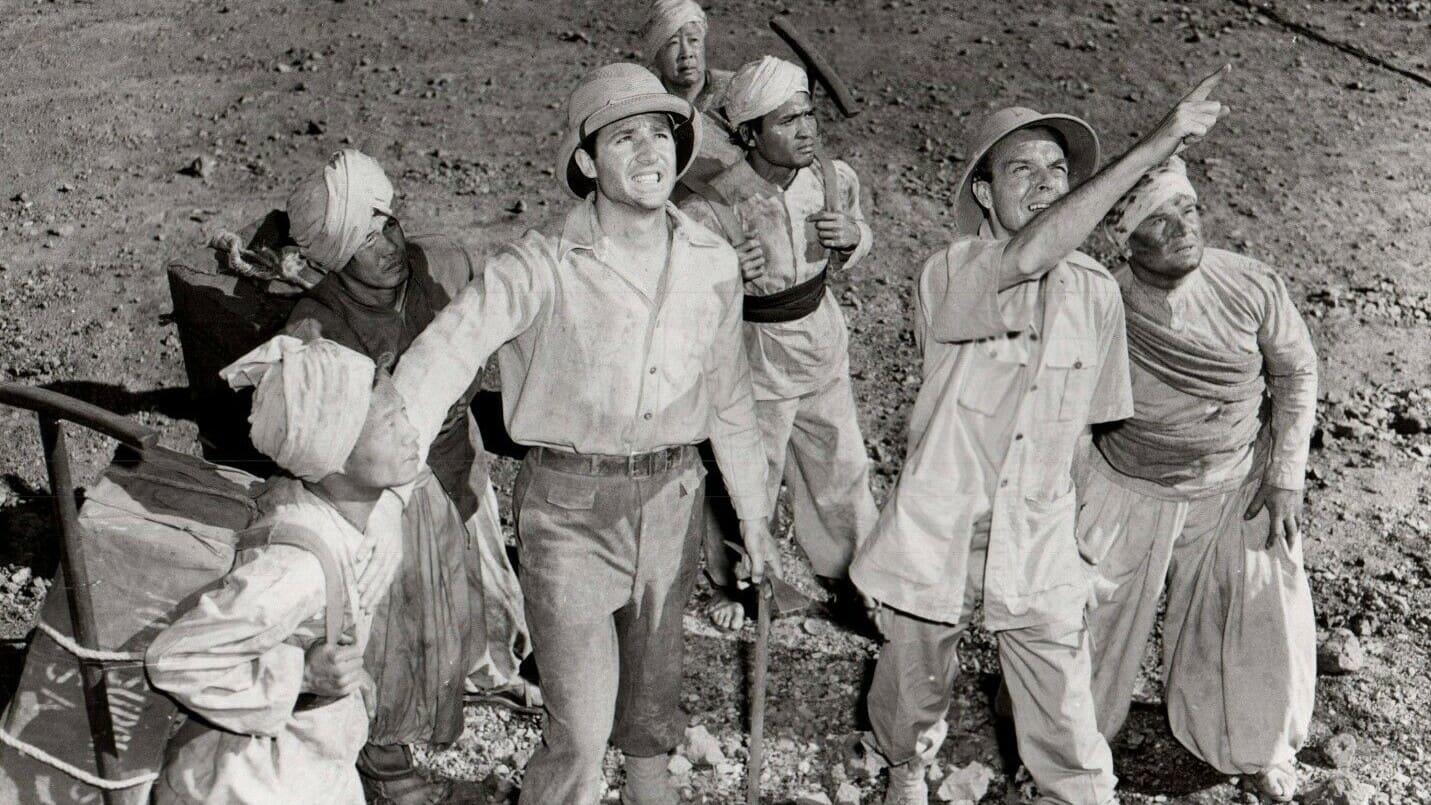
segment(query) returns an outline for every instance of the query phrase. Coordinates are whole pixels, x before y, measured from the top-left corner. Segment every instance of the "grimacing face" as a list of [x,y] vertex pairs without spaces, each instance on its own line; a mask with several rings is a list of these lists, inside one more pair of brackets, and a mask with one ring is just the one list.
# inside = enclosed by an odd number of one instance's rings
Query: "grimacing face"
[[810,96],[807,92],[799,92],[776,109],[768,113],[755,125],[751,127],[755,149],[765,161],[777,166],[796,169],[805,167],[813,163],[819,144],[819,131]]
[[401,485],[415,479],[420,471],[418,433],[407,418],[404,402],[386,371],[380,371],[375,382],[363,428],[353,449],[345,462],[343,471],[353,483],[372,489],[383,489]]
[[375,211],[371,230],[357,251],[340,272],[344,279],[370,288],[389,289],[401,286],[410,276],[410,267],[405,236],[399,220],[391,215]]
[[991,225],[996,235],[1007,236],[1017,232],[1069,191],[1068,162],[1061,139],[1052,129],[1037,127],[1013,131],[996,143],[985,156],[989,176],[974,180],[972,188],[976,199],[991,215]]
[[670,117],[663,113],[645,113],[613,122],[602,127],[594,137],[594,156],[585,149],[578,149],[575,154],[578,165],[585,176],[596,180],[600,194],[610,201],[632,207],[648,210],[662,210],[673,191],[677,177],[676,160],[676,142]]
[[663,83],[671,90],[690,88],[698,84],[704,77],[706,70],[706,26],[697,22],[687,22],[657,52],[654,65]]
[[1196,198],[1184,193],[1165,201],[1143,220],[1130,236],[1128,243],[1130,261],[1145,272],[1170,280],[1178,280],[1196,270],[1201,262],[1205,250]]

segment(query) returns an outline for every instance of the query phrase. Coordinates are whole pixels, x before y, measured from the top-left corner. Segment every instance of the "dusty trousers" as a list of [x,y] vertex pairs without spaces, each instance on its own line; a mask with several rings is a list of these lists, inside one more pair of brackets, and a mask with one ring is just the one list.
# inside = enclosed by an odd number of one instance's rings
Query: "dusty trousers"
[[[869,460],[859,426],[850,378],[845,372],[823,388],[800,397],[756,400],[757,417],[767,458],[770,509],[772,516],[783,478],[790,495],[794,519],[793,535],[818,576],[834,579],[846,578],[856,545],[874,526],[878,513],[869,485]],[[741,542],[737,521],[718,476],[708,485],[706,521],[706,571],[715,584],[727,587],[734,585],[733,557],[722,541]],[[707,460],[707,469],[714,469],[714,461]]]
[[608,740],[629,756],[650,757],[671,751],[683,737],[686,718],[678,706],[683,660],[682,616],[699,567],[703,469],[694,447],[678,448],[674,460],[629,471],[584,473],[571,467],[585,457],[537,448],[527,453],[513,493],[525,610],[546,703],[542,742],[528,764],[520,800],[523,805],[587,805],[598,801],[603,790],[602,763]]
[[1250,521],[1242,517],[1259,484],[1258,479],[1227,492],[1190,500],[1160,499],[1119,485],[1117,472],[1096,455],[1079,494],[1086,503],[1077,520],[1079,542],[1097,561],[1098,600],[1088,619],[1094,654],[1093,686],[1101,732],[1111,738],[1122,727],[1161,595],[1166,587],[1167,607],[1164,624],[1164,675],[1168,716],[1175,737],[1193,753],[1225,774],[1251,774],[1292,760],[1307,738],[1315,694],[1315,622],[1300,540],[1291,550],[1282,539],[1268,549],[1269,518],[1265,509]]
[[[1081,623],[1040,625],[996,632],[1001,671],[1012,701],[1019,755],[1040,789],[1040,802],[1097,805],[1114,801],[1115,778],[1109,745],[1098,731],[1090,685],[1091,672],[1088,633]],[[868,696],[868,714],[878,748],[892,766],[933,756],[946,731],[945,720],[959,668],[957,647],[981,594],[988,537],[976,537],[970,554],[970,575],[959,624],[930,621],[884,606],[875,618],[884,637]]]

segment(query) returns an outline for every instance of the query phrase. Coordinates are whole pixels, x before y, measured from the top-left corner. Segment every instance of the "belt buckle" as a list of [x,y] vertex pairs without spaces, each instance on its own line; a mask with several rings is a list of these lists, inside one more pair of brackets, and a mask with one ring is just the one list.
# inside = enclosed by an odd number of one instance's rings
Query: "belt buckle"
[[670,467],[670,453],[669,449],[662,449],[653,454],[651,470],[652,474],[663,473]]

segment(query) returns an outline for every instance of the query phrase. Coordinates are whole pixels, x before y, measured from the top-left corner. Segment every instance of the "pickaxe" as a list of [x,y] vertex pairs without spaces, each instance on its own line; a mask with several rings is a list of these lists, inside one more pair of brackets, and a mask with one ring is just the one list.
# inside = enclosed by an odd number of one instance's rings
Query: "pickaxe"
[[[769,661],[769,635],[772,616],[781,617],[803,610],[809,606],[811,600],[797,589],[777,576],[768,575],[758,584],[757,607],[757,633],[752,678],[750,721],[750,734],[747,769],[747,805],[760,805],[760,779],[763,762],[763,746],[765,711],[766,678]],[[750,566],[749,556],[742,545],[727,540],[725,544],[741,556],[736,573],[748,579]]]

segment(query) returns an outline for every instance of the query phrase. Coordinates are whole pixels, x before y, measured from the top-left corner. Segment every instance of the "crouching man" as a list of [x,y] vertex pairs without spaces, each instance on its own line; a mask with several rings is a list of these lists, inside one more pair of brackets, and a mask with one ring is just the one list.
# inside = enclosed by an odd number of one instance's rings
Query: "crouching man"
[[[362,674],[360,660],[372,617],[361,607],[358,581],[374,553],[376,539],[400,539],[394,534],[363,534],[383,489],[412,481],[421,468],[416,432],[407,420],[391,379],[363,355],[327,340],[305,344],[291,336],[278,336],[223,370],[233,386],[256,386],[251,420],[253,446],[295,477],[272,480],[258,501],[262,515],[254,526],[270,529],[266,544],[240,550],[235,566],[218,589],[208,593],[155,638],[146,654],[146,670],[153,684],[203,720],[190,719],[172,740],[154,794],[156,803],[364,803],[364,796],[355,764],[368,732],[371,679]],[[325,665],[338,668],[338,677],[317,683],[306,669],[333,652]],[[325,641],[325,634],[342,633],[351,644],[340,648]],[[327,694],[304,703],[300,694]],[[351,606],[333,608],[334,595]],[[341,629],[325,619],[343,619]]]
[[1177,157],[1144,178],[1110,213],[1105,230],[1129,260],[1116,274],[1125,304],[1135,415],[1098,434],[1080,490],[1079,539],[1099,573],[1098,601],[1088,620],[1093,646],[1093,686],[1100,729],[1111,740],[1123,723],[1160,598],[1166,589],[1164,660],[1168,717],[1175,736],[1192,752],[1225,774],[1254,776],[1264,794],[1282,802],[1296,794],[1295,756],[1307,738],[1315,690],[1315,625],[1300,536],[1305,468],[1315,413],[1317,359],[1308,332],[1279,276],[1255,259],[1204,246],[1196,193]]
[[678,701],[683,659],[682,615],[699,567],[703,468],[695,445],[709,437],[729,487],[756,579],[779,566],[767,525],[766,473],[740,326],[741,282],[733,249],[668,203],[673,186],[699,149],[700,121],[688,101],[668,93],[652,73],[635,64],[611,64],[590,72],[571,95],[556,175],[577,202],[556,232],[530,232],[503,249],[408,348],[394,376],[424,442],[436,435],[446,410],[495,351],[501,373],[505,420],[513,440],[530,446],[514,488],[523,595],[536,661],[541,670],[546,713],[542,742],[526,769],[520,800],[527,805],[590,805],[602,796],[602,760],[609,740],[626,756],[622,800],[630,805],[668,805],[677,799],[666,765],[686,726]]
[[1074,534],[1073,459],[1090,425],[1124,418],[1132,413],[1119,286],[1100,264],[1076,250],[1124,193],[1183,144],[1214,126],[1222,106],[1206,99],[1220,72],[1191,92],[1147,138],[1097,175],[1098,141],[1088,124],[1066,115],[1044,115],[1018,107],[993,112],[973,133],[969,167],[957,190],[954,224],[960,238],[926,261],[918,282],[915,332],[924,354],[923,383],[911,419],[907,460],[876,527],[858,550],[850,575],[863,591],[884,605],[876,617],[885,637],[868,696],[868,712],[878,747],[891,763],[887,805],[928,802],[924,770],[947,732],[944,718],[958,665],[955,648],[981,598],[985,625],[997,638],[1001,666],[1012,701],[1019,751],[1045,802],[1097,805],[1115,798],[1111,752],[1097,728],[1090,684],[1090,648],[1083,614],[1090,590]]

